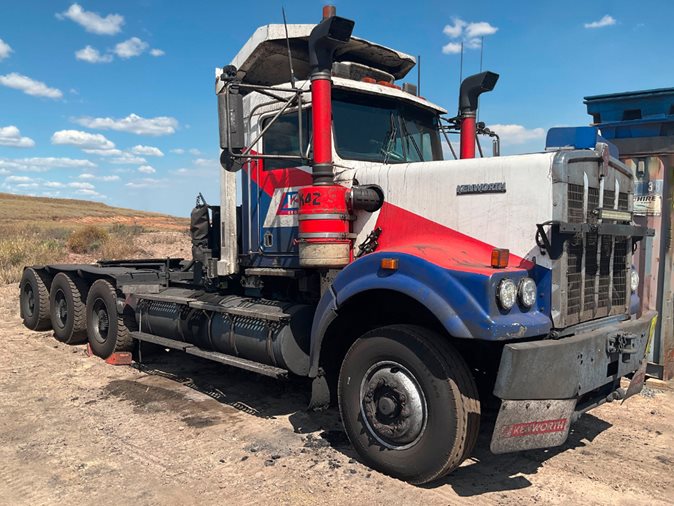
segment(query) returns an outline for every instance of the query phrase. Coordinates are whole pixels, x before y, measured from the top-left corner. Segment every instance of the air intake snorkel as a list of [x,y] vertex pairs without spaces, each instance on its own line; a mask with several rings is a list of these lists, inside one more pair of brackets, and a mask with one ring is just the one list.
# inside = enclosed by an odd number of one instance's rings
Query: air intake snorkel
[[490,71],[486,71],[479,74],[470,76],[463,80],[460,88],[459,107],[459,118],[461,127],[460,140],[460,158],[475,158],[476,117],[479,97],[482,93],[492,91],[498,81],[499,75]]

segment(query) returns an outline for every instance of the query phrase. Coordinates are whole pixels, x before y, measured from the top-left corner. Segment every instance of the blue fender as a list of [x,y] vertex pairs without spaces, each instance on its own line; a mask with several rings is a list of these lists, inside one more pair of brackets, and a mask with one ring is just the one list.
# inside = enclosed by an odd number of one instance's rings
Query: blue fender
[[[551,320],[535,306],[525,311],[516,305],[510,312],[504,312],[496,305],[495,292],[498,282],[506,276],[516,281],[528,274],[526,270],[494,270],[492,275],[467,271],[450,270],[413,255],[388,251],[369,254],[355,261],[339,272],[331,286],[323,295],[317,307],[312,326],[310,354],[310,376],[315,377],[318,373],[321,346],[323,338],[329,326],[338,316],[340,307],[351,298],[368,291],[382,289],[401,293],[419,302],[433,314],[451,336],[459,338],[473,338],[489,340],[504,340],[545,335],[551,330]],[[382,257],[398,259],[398,268],[394,270],[381,269],[380,265]]]

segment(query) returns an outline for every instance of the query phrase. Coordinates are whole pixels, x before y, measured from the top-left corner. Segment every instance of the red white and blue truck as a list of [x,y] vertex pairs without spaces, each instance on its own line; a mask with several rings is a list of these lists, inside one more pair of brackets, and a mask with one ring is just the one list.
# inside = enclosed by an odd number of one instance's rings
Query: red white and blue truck
[[[216,72],[221,154],[220,205],[211,207],[199,198],[191,217],[193,259],[102,260],[92,265],[50,265],[26,267],[20,287],[20,307],[25,326],[37,330],[51,329],[63,343],[87,343],[102,358],[150,343],[278,378],[293,376],[310,378],[312,408],[338,403],[346,434],[364,462],[375,469],[420,485],[456,469],[474,450],[483,411],[493,407],[497,414],[490,447],[496,453],[562,445],[576,417],[599,404],[625,398],[641,390],[656,313],[641,312],[635,291],[638,280],[630,259],[641,238],[652,232],[632,222],[634,176],[593,129],[551,130],[545,153],[475,158],[477,135],[498,136],[476,120],[479,95],[493,89],[499,76],[488,71],[463,80],[457,116],[447,119],[445,110],[418,95],[415,85],[397,85],[415,65],[414,57],[351,35],[354,23],[326,8],[318,25],[270,25],[259,28],[227,66]],[[443,142],[460,134],[460,155],[445,161]],[[634,374],[628,389],[619,388],[622,376]]]

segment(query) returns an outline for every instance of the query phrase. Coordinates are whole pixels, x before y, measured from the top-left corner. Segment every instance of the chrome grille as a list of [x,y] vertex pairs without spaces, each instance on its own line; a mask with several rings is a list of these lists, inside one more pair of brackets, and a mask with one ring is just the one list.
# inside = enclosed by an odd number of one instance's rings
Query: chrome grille
[[[629,238],[623,237],[600,236],[594,232],[571,237],[565,242],[566,264],[567,300],[566,313],[570,320],[578,322],[624,311],[626,303],[627,287],[628,250]],[[594,212],[602,201],[602,208],[615,208],[616,191],[605,189],[600,199],[600,189],[576,184],[568,184],[567,192],[567,219],[569,223],[596,223],[597,218]],[[628,193],[619,192],[617,209],[628,210]]]

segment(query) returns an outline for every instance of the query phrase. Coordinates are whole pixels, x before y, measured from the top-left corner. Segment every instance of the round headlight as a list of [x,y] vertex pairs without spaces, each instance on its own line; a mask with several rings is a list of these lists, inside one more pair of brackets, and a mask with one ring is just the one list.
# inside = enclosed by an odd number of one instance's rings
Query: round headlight
[[631,271],[630,278],[630,284],[631,290],[632,292],[636,292],[638,288],[639,284],[639,276],[636,270],[632,269]]
[[537,289],[535,281],[532,278],[526,277],[519,282],[519,298],[520,302],[523,306],[527,308],[531,308],[535,304],[537,293]]
[[516,301],[517,297],[517,288],[514,282],[508,278],[504,278],[499,284],[497,290],[497,299],[499,304],[502,308],[506,310],[510,310],[514,305]]

